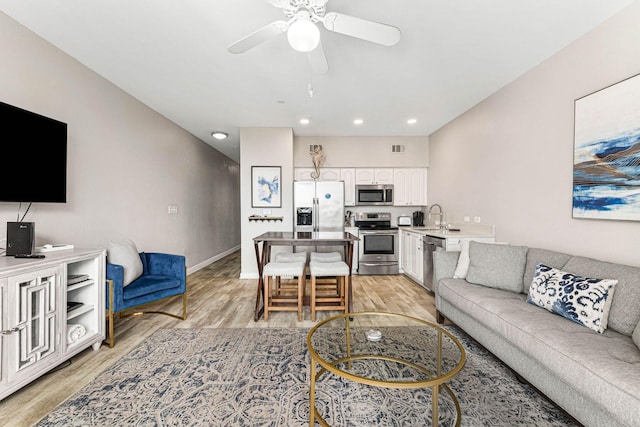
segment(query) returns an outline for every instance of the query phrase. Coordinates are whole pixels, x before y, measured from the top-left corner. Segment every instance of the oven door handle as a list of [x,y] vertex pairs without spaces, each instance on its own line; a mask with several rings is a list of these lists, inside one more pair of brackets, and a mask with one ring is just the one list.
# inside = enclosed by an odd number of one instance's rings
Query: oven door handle
[[361,235],[394,235],[392,236],[398,235],[398,231],[397,230],[393,231],[383,230],[376,231],[372,231],[368,230],[369,231],[364,231],[360,230],[359,233]]
[[359,265],[368,266],[394,266],[398,264],[398,262],[397,261],[379,262],[372,263],[370,262],[364,262],[360,261],[359,264]]

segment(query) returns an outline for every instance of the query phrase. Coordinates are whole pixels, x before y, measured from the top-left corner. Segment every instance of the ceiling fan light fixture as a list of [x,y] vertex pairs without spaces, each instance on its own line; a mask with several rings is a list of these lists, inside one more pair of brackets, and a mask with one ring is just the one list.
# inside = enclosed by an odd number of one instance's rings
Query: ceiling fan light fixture
[[318,46],[320,39],[320,33],[318,27],[311,21],[305,18],[299,18],[288,27],[287,36],[290,46],[295,50],[301,52],[309,52],[314,50]]
[[224,132],[220,131],[215,131],[211,133],[211,135],[212,137],[218,140],[223,140],[227,138],[228,136],[228,134]]

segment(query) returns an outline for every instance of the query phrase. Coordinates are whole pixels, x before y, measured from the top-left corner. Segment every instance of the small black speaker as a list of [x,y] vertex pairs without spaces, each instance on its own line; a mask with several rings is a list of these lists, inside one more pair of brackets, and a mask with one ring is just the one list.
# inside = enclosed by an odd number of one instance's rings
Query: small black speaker
[[33,243],[35,243],[34,234],[35,223],[31,222],[7,222],[7,242],[6,255],[10,256],[22,254],[32,254],[35,248]]

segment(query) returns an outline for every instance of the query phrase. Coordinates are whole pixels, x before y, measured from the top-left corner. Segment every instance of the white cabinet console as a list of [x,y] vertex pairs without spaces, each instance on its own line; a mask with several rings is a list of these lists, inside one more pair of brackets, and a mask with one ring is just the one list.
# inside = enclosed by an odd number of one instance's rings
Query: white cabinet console
[[74,249],[48,253],[44,259],[18,259],[4,256],[0,257],[0,400],[4,398],[91,345],[97,351],[105,337],[105,268],[106,254],[103,249]]

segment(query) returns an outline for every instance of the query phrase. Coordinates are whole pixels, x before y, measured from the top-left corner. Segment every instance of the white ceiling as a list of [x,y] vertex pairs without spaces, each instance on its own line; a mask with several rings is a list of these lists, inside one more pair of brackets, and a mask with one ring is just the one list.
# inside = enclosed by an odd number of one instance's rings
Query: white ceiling
[[[325,30],[320,24],[321,38],[330,69],[325,75],[311,75],[306,55],[289,48],[285,33],[242,54],[228,54],[227,46],[264,25],[283,18],[282,12],[264,0],[0,0],[1,10],[116,85],[231,158],[239,162],[239,129],[243,127],[291,127],[297,136],[405,136],[428,135],[610,17],[634,0],[329,0],[325,9],[395,26],[403,32],[400,42],[391,48]],[[221,143],[210,136],[213,130],[223,130],[231,136]],[[304,126],[298,123],[301,117],[311,117],[311,124]],[[364,125],[353,126],[353,118],[364,118]],[[312,83],[314,97],[308,97],[307,84]],[[418,122],[410,127],[405,121],[413,116]]]

